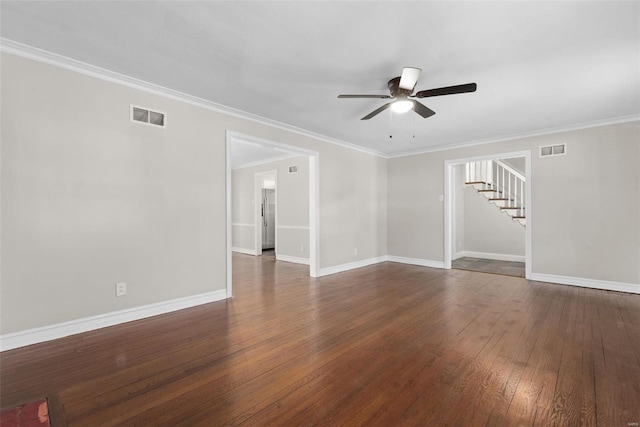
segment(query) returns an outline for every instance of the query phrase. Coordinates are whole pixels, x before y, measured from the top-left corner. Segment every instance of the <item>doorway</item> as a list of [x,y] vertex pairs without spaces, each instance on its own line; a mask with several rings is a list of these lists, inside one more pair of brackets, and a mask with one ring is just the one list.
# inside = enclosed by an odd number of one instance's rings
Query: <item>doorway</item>
[[[444,264],[446,269],[451,269],[456,259],[456,266],[465,269],[472,269],[475,265],[482,268],[478,271],[495,272],[502,274],[517,273],[521,265],[509,264],[524,261],[524,277],[531,278],[531,217],[532,213],[531,196],[531,151],[523,151],[486,156],[449,160],[445,161],[444,174],[444,226],[445,230],[444,249]],[[460,210],[455,208],[461,204],[460,187],[471,181],[479,194],[481,199],[485,197],[486,208],[489,209],[489,204],[500,215],[510,215],[515,222],[506,224],[517,228],[524,225],[524,255],[509,257],[504,254],[478,251],[460,251]],[[490,165],[494,163],[503,167],[509,168],[504,159],[520,159],[524,170],[521,183],[515,188],[514,181],[505,180],[503,173],[495,177],[495,170]],[[471,168],[471,174],[480,172],[484,177],[476,179],[467,179]],[[521,202],[512,204],[513,198]],[[468,258],[460,262],[461,256]],[[525,216],[523,209],[526,209],[526,218],[520,218]],[[517,204],[521,209],[515,210]],[[466,174],[462,171],[466,168]],[[497,218],[501,220],[508,218]]]
[[275,257],[277,253],[277,194],[277,170],[255,173],[255,208],[255,217],[254,221],[255,227],[256,254],[261,255],[265,252]]
[[[319,215],[319,178],[318,174],[319,152],[230,131],[226,132],[226,219],[226,256],[227,260],[226,289],[228,298],[232,297],[233,290],[232,283],[232,196],[233,192],[232,183],[232,151],[234,144],[238,145],[255,147],[258,151],[272,151],[280,153],[280,157],[302,156],[308,160],[308,184],[308,205],[305,209],[308,213],[308,225],[300,226],[296,224],[278,224],[278,202],[273,207],[274,214],[273,223],[276,229],[273,239],[275,251],[279,248],[278,230],[281,228],[296,233],[305,232],[309,243],[298,247],[300,252],[308,250],[309,276],[318,278],[319,266],[319,241],[318,237]],[[260,216],[256,214],[250,224],[245,219],[234,225],[243,228],[254,228],[255,254],[262,253],[262,225],[256,227],[256,218],[263,219],[261,204],[257,202],[262,200],[262,187],[261,185],[259,194],[254,193],[253,201],[250,200],[246,203],[253,203],[256,213],[260,207]],[[274,182],[274,195],[278,196],[278,177],[276,172]],[[291,166],[284,173],[296,173],[297,166]]]

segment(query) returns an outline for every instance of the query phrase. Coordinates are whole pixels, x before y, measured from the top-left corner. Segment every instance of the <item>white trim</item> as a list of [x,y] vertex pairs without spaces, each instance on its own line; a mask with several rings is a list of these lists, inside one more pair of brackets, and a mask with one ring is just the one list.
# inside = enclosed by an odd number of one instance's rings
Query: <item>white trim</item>
[[56,324],[21,331],[0,336],[0,351],[5,351],[38,343],[52,340],[111,326],[159,315],[221,300],[228,298],[225,289],[201,294],[141,306],[133,308],[92,316]]
[[320,191],[319,161],[320,163],[319,153],[308,157],[309,167],[309,214],[310,212],[309,222],[310,226],[309,231],[309,245],[310,277],[319,277],[320,263],[320,205],[319,201]]
[[531,219],[534,208],[532,204],[532,158],[531,153],[529,150],[525,158],[525,206],[526,210],[525,243],[525,278],[530,278],[532,274],[532,259],[533,255],[532,242],[532,223]]
[[[508,159],[518,157],[526,157],[527,154],[530,154],[530,150],[522,150],[524,151],[519,151],[503,153],[489,154],[471,157],[453,159],[444,161],[455,165],[462,164],[470,162],[488,160],[493,160],[497,159],[501,160],[504,159]],[[525,177],[526,180],[526,174]]]
[[523,181],[527,180],[523,174],[499,159],[494,159],[494,162],[499,165],[518,178]]
[[456,149],[501,142],[505,142],[528,138],[581,130],[617,124],[640,121],[640,113],[600,120],[592,122],[587,122],[574,125],[546,129],[529,133],[513,134],[509,136],[497,138],[490,138],[437,146],[435,147],[409,151],[386,155],[387,159],[403,157],[429,153]]
[[445,269],[444,262],[424,259],[413,258],[394,256],[389,255],[386,259],[390,262],[422,266],[432,268]]
[[255,227],[255,224],[247,223],[233,223],[230,225],[235,226],[240,226],[251,227]]
[[235,170],[258,166],[292,158],[298,157],[298,154],[286,154],[279,156],[261,160],[242,164],[237,166],[233,166],[231,170]]
[[302,230],[309,230],[310,227],[308,226],[298,226],[282,225],[278,225],[277,228],[280,229]]
[[244,248],[237,247],[233,247],[231,248],[232,252],[240,253],[250,255],[256,256],[258,255],[254,249]]
[[225,114],[263,124],[336,145],[346,148],[384,158],[395,158],[466,147],[533,137],[623,123],[635,121],[640,121],[640,114],[635,114],[568,126],[551,128],[528,133],[514,134],[499,138],[491,138],[469,141],[398,153],[385,153],[280,122],[177,91],[83,62],[5,38],[0,37],[0,51],[57,67],[93,77],[102,80],[139,90]]
[[380,256],[382,257],[372,258],[366,259],[353,262],[325,268],[320,269],[320,273],[318,277],[320,277],[338,273],[358,268],[364,267],[383,262],[387,261],[388,256]]
[[496,253],[491,253],[471,251],[463,251],[456,253],[456,259],[462,257],[468,257],[484,259],[495,260],[507,261],[518,262],[526,262],[526,257],[521,255],[504,254]]
[[183,102],[213,111],[267,125],[308,137],[379,157],[386,158],[384,153],[294,126],[207,100],[125,75],[31,46],[5,38],[0,38],[0,51],[93,77],[102,80]]
[[225,170],[226,186],[225,193],[226,215],[226,291],[229,298],[232,298],[232,259],[231,255],[232,249],[232,184],[231,157],[231,148],[229,140],[227,136],[225,143]]
[[565,285],[575,286],[613,291],[632,293],[636,294],[640,294],[640,284],[607,281],[583,278],[537,273],[533,273],[529,280],[534,281],[551,283]]
[[307,258],[296,257],[287,255],[277,254],[276,255],[276,260],[294,263],[308,265],[310,264],[310,260]]
[[444,230],[445,234],[444,239],[444,268],[450,269],[451,267],[453,240],[453,225],[454,220],[451,216],[453,215],[454,211],[453,199],[455,198],[452,185],[454,172],[453,166],[469,162],[487,160],[521,157],[525,157],[525,186],[526,198],[525,203],[527,211],[527,224],[525,228],[525,276],[528,280],[532,273],[532,214],[534,211],[531,201],[531,189],[532,185],[531,178],[531,150],[526,150],[515,152],[491,154],[475,157],[446,160],[444,162]]
[[113,83],[200,107],[205,109],[256,122],[346,148],[387,159],[428,153],[533,137],[636,121],[640,121],[640,114],[635,114],[568,126],[551,128],[527,133],[514,134],[499,138],[490,138],[450,144],[416,150],[397,153],[385,153],[314,132],[207,100],[99,67],[77,60],[5,38],[0,37],[0,51],[82,74]]

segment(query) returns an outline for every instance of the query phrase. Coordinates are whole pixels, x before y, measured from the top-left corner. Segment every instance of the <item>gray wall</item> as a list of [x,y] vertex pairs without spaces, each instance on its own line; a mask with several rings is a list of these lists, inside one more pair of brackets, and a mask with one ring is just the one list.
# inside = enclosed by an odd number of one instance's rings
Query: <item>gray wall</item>
[[[507,164],[513,168],[518,172],[519,172],[524,175],[525,173],[525,158],[523,157],[516,157],[514,158],[502,159],[503,162]],[[536,155],[539,153],[531,153]]]
[[[268,125],[220,113],[45,64],[3,53],[1,61],[2,104],[1,189],[1,334],[8,333],[207,292],[225,289],[226,266],[225,221],[225,139],[228,130],[319,152],[320,197],[319,217],[320,269],[386,255],[386,200],[387,160]],[[168,113],[166,130],[129,122],[129,104],[140,105]],[[128,282],[128,296],[115,299],[114,285],[122,280]]]
[[[1,271],[0,334],[9,333],[226,288],[225,131],[232,131],[319,152],[319,269],[389,255],[443,261],[443,168],[444,160],[524,150],[532,150],[532,190],[533,272],[630,283],[640,283],[640,124],[635,122],[437,152],[387,160],[276,127],[228,115],[8,54],[2,54],[1,65]],[[129,122],[130,103],[168,112],[168,128],[160,129]],[[567,142],[568,155],[541,159],[537,156],[539,146]],[[115,299],[114,283],[127,281],[128,296]]]
[[502,212],[475,189],[471,185],[462,189],[464,200],[464,239],[463,252],[476,252],[492,254],[497,257],[501,255],[520,256],[524,259],[525,253],[525,228],[520,224],[512,220],[506,213]]
[[[277,171],[277,188],[276,192],[277,218],[277,254],[307,259],[309,258],[309,161],[308,157],[295,157],[245,168],[236,169],[232,171],[232,221],[233,247],[256,251],[254,235],[255,226],[251,227],[245,224],[254,224],[255,207],[253,203],[255,198],[255,174],[260,172]],[[298,165],[298,173],[289,173],[287,168],[292,165]]]
[[[389,159],[389,191],[388,254],[393,255],[439,261],[444,261],[444,205],[438,198],[443,192],[444,161],[448,160],[526,150],[532,151],[532,204],[528,224],[532,231],[532,271],[536,273],[628,283],[640,283],[640,123],[632,122],[436,152]],[[540,145],[568,143],[566,156],[540,158],[537,153]]]
[[[3,54],[1,80],[2,90],[1,241],[1,330],[3,334],[225,288],[225,205],[225,187],[215,182],[224,182],[225,160],[224,139],[218,144],[212,143],[213,135],[222,134],[208,111],[39,63]],[[129,103],[168,112],[170,124],[165,130],[129,122]],[[115,282],[128,283],[128,295],[115,298]]]

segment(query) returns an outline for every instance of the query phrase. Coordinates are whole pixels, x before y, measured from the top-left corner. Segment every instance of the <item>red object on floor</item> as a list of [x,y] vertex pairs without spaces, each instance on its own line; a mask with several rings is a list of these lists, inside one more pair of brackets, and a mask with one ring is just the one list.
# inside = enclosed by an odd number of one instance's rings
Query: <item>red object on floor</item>
[[32,402],[13,408],[5,410],[0,413],[0,425],[3,427],[50,427],[48,408],[47,401],[44,399]]

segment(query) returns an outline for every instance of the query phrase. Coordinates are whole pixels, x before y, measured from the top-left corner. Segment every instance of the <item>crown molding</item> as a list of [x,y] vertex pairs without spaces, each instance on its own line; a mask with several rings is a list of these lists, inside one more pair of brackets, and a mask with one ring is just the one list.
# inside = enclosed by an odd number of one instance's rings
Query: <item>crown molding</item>
[[636,121],[640,121],[640,114],[635,114],[566,126],[555,127],[527,133],[514,134],[498,138],[491,138],[468,141],[397,153],[385,153],[324,135],[234,108],[125,75],[28,45],[9,39],[0,37],[0,51],[61,68],[142,91],[189,104],[205,109],[251,121],[325,142],[386,159],[397,158],[468,147],[540,136]]
[[640,113],[630,115],[600,120],[599,121],[587,122],[575,125],[561,127],[549,128],[542,130],[528,133],[514,134],[499,138],[490,138],[451,144],[429,148],[386,155],[387,159],[404,157],[434,152],[451,150],[473,146],[489,144],[493,143],[511,141],[533,137],[562,133],[563,132],[575,131],[616,124],[620,124],[629,122],[640,121]]
[[380,157],[387,158],[386,154],[351,143],[261,116],[213,102],[205,99],[168,88],[77,60],[5,38],[0,37],[0,51],[5,53],[14,55],[82,74],[106,81],[185,103],[220,113],[259,123],[265,125],[353,150]]

